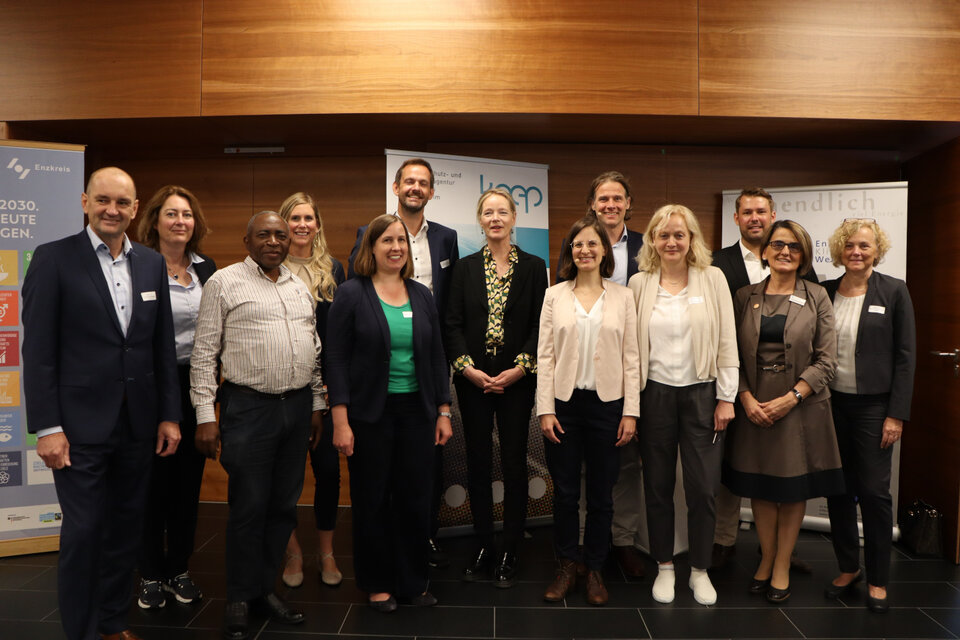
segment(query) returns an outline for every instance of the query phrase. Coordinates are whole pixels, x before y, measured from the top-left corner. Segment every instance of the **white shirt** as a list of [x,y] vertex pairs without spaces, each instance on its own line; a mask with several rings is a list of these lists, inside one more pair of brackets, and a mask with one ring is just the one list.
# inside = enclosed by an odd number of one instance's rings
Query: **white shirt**
[[855,355],[859,323],[865,294],[853,297],[846,297],[837,293],[833,304],[838,342],[837,357],[838,365],[836,374],[830,384],[830,388],[845,393],[857,394],[856,378]]
[[[414,267],[414,274],[413,279],[426,287],[433,293],[432,268],[432,264],[428,239],[427,235],[429,226],[425,216],[420,228],[416,234],[409,234],[410,251]],[[393,214],[399,217],[398,211]]]
[[627,284],[628,263],[631,258],[628,253],[628,233],[624,224],[620,238],[612,247],[612,251],[614,259],[614,268],[613,273],[608,280],[624,286]]
[[191,262],[186,270],[192,280],[188,286],[168,274],[168,280],[174,329],[177,361],[178,365],[189,364],[194,342],[196,324],[202,293],[202,285],[195,269],[194,265],[204,260],[191,252],[190,257]]
[[745,245],[741,239],[739,243],[743,259],[750,284],[755,284],[766,278],[770,272],[769,267],[764,267],[760,259]]
[[575,383],[575,389],[596,390],[595,361],[599,331],[602,325],[604,300],[606,291],[603,291],[588,313],[575,296],[575,303],[576,319],[579,343],[578,365]]

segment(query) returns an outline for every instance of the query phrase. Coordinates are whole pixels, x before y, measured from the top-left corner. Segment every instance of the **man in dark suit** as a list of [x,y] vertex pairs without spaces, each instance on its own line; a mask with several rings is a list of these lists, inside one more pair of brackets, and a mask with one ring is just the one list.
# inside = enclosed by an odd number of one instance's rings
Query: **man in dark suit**
[[[442,329],[454,265],[459,258],[457,231],[435,222],[428,223],[424,214],[425,206],[434,196],[434,175],[430,163],[423,158],[413,158],[404,161],[397,170],[392,187],[398,198],[397,216],[404,222],[409,236],[409,248],[414,266],[414,280],[428,287],[432,293],[437,307]],[[436,535],[439,529],[438,516],[443,487],[442,445],[437,445],[431,515],[431,533],[429,541],[431,567],[448,567],[449,561],[436,542]],[[355,244],[350,255],[348,265],[348,279],[355,276],[353,264],[367,226],[358,228]]]
[[151,454],[172,455],[179,444],[180,401],[166,265],[160,254],[129,240],[124,233],[138,211],[134,181],[119,168],[109,167],[94,171],[80,200],[90,226],[78,234],[37,247],[23,285],[23,370],[29,430],[38,434],[37,453],[53,471],[62,513],[58,582],[60,615],[67,638],[74,640],[135,640],[125,621],[132,597],[132,579],[141,533]]
[[[771,195],[763,187],[744,188],[735,203],[734,220],[740,231],[741,237],[736,243],[713,252],[713,265],[721,269],[725,276],[732,296],[742,287],[760,282],[769,275],[769,268],[761,265],[760,252],[763,236],[776,218],[775,204]],[[721,485],[717,496],[716,507],[717,515],[712,564],[713,568],[721,568],[735,552],[735,545],[739,521],[741,499],[730,492],[725,486]],[[809,573],[811,566],[794,555],[791,560],[793,568]],[[812,269],[801,276],[806,280],[818,283],[816,274]]]

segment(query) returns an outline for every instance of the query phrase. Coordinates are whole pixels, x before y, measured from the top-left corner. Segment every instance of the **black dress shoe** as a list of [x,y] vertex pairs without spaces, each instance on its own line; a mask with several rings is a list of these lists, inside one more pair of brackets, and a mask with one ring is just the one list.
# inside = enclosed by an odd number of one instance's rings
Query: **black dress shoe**
[[716,569],[721,569],[728,563],[730,559],[736,552],[736,548],[733,544],[729,546],[716,543],[713,546],[711,562],[711,568]]
[[751,580],[748,589],[749,593],[756,595],[761,595],[766,593],[769,587],[770,582],[770,578],[764,580],[760,580],[755,578]]
[[247,602],[228,602],[225,608],[222,635],[226,640],[247,640],[249,637],[249,611]]
[[382,613],[390,613],[396,611],[397,607],[397,600],[391,595],[386,600],[374,601],[368,601],[369,606],[375,610]]
[[791,595],[789,587],[785,589],[780,589],[769,586],[766,593],[767,600],[772,603],[778,604],[786,601]]
[[468,582],[474,582],[488,577],[494,560],[493,553],[488,547],[481,547],[471,562],[463,571],[462,580]]
[[800,558],[795,551],[791,554],[790,563],[790,570],[806,574],[812,574],[813,570],[810,563]]
[[428,541],[428,563],[431,568],[444,568],[448,567],[450,563],[446,553],[442,550],[434,539],[430,538]]
[[848,584],[841,586],[836,585],[831,582],[827,586],[824,591],[825,598],[834,600],[852,590],[854,586],[862,580],[863,576],[863,571],[861,570],[854,576]]
[[504,552],[498,564],[493,573],[493,586],[500,588],[508,588],[514,586],[518,570],[518,561],[516,553]]
[[867,598],[867,606],[870,611],[874,613],[887,613],[889,610],[888,598],[875,598],[868,595]]
[[274,621],[279,623],[293,625],[303,623],[305,619],[304,612],[292,608],[278,596],[274,592],[259,599],[258,602],[259,608],[265,613]]
[[429,592],[425,592],[423,593],[409,598],[409,604],[418,607],[429,607],[436,606],[438,602],[437,598]]

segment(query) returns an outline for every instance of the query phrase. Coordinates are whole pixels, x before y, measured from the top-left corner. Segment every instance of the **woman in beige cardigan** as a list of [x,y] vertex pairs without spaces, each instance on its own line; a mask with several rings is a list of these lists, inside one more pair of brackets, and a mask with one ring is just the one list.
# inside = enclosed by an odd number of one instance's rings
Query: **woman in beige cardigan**
[[723,272],[710,265],[711,255],[704,242],[696,217],[686,206],[671,204],[657,210],[649,223],[639,257],[639,271],[628,283],[638,306],[638,340],[640,352],[640,387],[644,397],[639,432],[641,454],[644,462],[644,487],[651,554],[660,566],[652,591],[654,599],[664,604],[674,601],[675,574],[673,565],[675,472],[678,448],[682,462],[689,534],[690,587],[698,604],[714,605],[717,596],[706,570],[710,566],[715,523],[715,495],[720,479],[724,431],[734,415],[733,402],[737,396],[738,360],[732,299]]

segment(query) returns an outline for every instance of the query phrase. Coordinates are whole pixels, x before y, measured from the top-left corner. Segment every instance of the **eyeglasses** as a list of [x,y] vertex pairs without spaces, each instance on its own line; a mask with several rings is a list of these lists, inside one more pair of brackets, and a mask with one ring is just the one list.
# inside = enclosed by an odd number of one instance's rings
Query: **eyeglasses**
[[798,242],[793,242],[787,243],[779,240],[769,242],[768,246],[778,253],[782,251],[785,247],[788,248],[791,254],[798,254],[802,253],[803,249],[802,245]]

